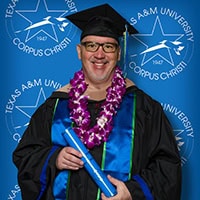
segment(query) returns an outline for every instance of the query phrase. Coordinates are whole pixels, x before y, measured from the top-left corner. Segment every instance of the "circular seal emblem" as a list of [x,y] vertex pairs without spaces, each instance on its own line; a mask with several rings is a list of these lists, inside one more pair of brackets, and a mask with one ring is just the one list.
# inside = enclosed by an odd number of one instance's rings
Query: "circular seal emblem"
[[129,56],[130,60],[127,69],[130,76],[134,75],[154,81],[158,81],[159,80],[163,81],[174,77],[180,74],[188,65],[193,55],[194,41],[194,37],[192,29],[188,21],[182,14],[177,11],[168,8],[158,7],[153,8],[145,9],[138,13],[130,19],[130,22],[134,27],[137,23],[137,27],[141,27],[140,33],[133,35],[129,37]]
[[46,99],[51,93],[51,92],[60,88],[61,84],[60,83],[55,81],[56,80],[51,80],[39,78],[39,79],[30,80],[25,83],[23,83],[20,87],[16,88],[10,96],[7,103],[5,107],[5,118],[7,127],[9,132],[12,137],[13,141],[18,143],[20,141],[21,137],[23,134],[29,123],[30,119],[32,115],[36,110]]
[[21,51],[28,54],[41,57],[44,56],[51,56],[58,53],[67,48],[71,41],[71,40],[75,35],[77,28],[73,26],[65,17],[66,15],[71,14],[77,11],[75,3],[71,0],[72,1],[58,1],[36,0],[28,2],[26,1],[20,1],[12,0],[8,5],[6,10],[5,17],[5,21],[7,32],[12,41],[13,45],[17,47]]
[[186,114],[182,111],[176,107],[172,105],[166,103],[162,103],[163,109],[170,120],[171,123],[173,128],[174,134],[176,139],[179,152],[180,152],[182,165],[183,165],[187,162],[189,158],[192,153],[194,145],[194,130],[191,122]]

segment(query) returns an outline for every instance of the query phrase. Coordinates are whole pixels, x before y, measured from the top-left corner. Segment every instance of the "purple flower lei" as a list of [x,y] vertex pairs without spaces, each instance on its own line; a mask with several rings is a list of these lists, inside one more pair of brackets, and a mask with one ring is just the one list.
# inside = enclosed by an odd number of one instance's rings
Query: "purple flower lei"
[[108,136],[112,129],[112,125],[113,117],[116,113],[116,109],[119,108],[123,96],[126,90],[126,86],[125,81],[122,75],[122,71],[117,67],[116,67],[111,86],[107,90],[106,101],[102,104],[100,113],[96,120],[96,124],[90,129],[90,124],[91,120],[89,111],[87,109],[88,100],[88,96],[84,96],[83,93],[87,90],[87,85],[84,79],[84,75],[82,70],[75,73],[74,78],[70,80],[71,88],[69,94],[70,100],[69,98],[70,118],[78,125],[74,127],[74,130],[79,137],[86,146],[91,149],[96,145],[100,145],[102,141],[103,142],[107,141]]

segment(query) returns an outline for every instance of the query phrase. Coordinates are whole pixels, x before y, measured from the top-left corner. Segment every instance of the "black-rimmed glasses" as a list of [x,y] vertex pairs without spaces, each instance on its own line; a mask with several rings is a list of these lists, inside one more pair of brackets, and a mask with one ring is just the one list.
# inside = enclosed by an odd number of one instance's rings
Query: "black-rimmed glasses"
[[89,52],[95,52],[100,48],[98,47],[102,46],[103,51],[107,53],[114,53],[117,49],[119,45],[116,43],[112,43],[108,42],[104,43],[100,43],[88,41],[86,42],[81,42],[81,46],[82,44],[86,49]]

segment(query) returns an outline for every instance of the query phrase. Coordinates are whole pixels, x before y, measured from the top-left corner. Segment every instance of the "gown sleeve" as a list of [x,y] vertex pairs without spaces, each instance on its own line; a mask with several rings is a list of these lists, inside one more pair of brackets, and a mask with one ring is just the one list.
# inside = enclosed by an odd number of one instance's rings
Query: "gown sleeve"
[[39,199],[43,199],[42,197],[43,191],[46,190],[45,194],[46,196],[44,199],[53,199],[50,187],[57,172],[55,164],[55,160],[60,149],[59,147],[52,146],[51,139],[51,126],[54,103],[56,103],[51,100],[47,100],[44,104],[39,107],[33,115],[31,119],[28,127],[25,131],[18,145],[13,153],[13,161],[16,166],[18,170],[18,182],[21,189],[22,199],[25,200],[33,199],[31,200]]
[[137,108],[135,131],[134,151],[133,156],[133,175],[132,180],[125,183],[129,190],[132,196],[133,200],[137,199],[144,200],[180,200],[181,188],[181,163],[180,156],[178,151],[177,146],[171,125],[164,112],[161,105],[156,101],[152,100],[149,96],[142,98],[139,93],[137,101]]

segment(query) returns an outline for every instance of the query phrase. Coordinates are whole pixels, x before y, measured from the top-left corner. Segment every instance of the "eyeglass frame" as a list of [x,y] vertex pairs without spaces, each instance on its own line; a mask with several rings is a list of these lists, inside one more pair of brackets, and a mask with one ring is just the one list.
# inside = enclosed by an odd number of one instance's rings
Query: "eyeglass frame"
[[[93,53],[98,51],[100,47],[101,46],[104,52],[107,53],[112,53],[116,52],[117,48],[118,50],[119,44],[110,42],[101,43],[90,41],[86,41],[84,42],[79,43],[84,46],[86,50],[86,51],[90,52],[94,52]],[[109,45],[109,44],[114,46],[115,49],[112,51],[111,52],[105,51],[104,47],[105,48],[104,44],[105,45]],[[87,49],[87,44],[89,44],[90,43],[96,45],[97,45],[97,49],[93,51]]]

